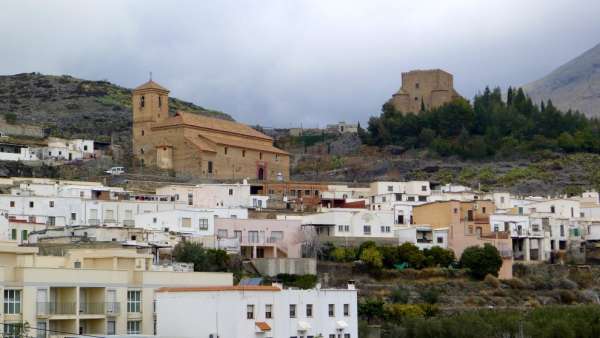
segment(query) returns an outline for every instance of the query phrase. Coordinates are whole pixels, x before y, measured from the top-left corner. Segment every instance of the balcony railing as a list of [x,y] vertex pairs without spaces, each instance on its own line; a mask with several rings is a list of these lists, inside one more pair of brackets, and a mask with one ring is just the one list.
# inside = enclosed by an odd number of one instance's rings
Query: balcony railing
[[434,241],[431,239],[421,238],[417,238],[417,243],[431,243]]
[[105,305],[105,311],[106,315],[110,316],[112,315],[116,315],[120,314],[120,303],[118,302],[106,302]]
[[98,219],[88,219],[88,224],[91,225],[98,225],[100,224],[100,220]]
[[98,303],[80,303],[79,308],[79,314],[102,315],[104,314],[109,315],[116,315],[120,313],[120,303],[116,302],[102,302]]
[[133,220],[123,220],[123,225],[126,227],[134,227],[135,225],[135,221]]
[[76,302],[37,302],[37,315],[76,315]]

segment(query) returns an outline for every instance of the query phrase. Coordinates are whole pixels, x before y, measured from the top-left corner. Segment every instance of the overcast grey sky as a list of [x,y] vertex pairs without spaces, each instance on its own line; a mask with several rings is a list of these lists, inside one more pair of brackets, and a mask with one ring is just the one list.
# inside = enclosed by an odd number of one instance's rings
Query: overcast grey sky
[[455,74],[455,88],[468,99],[486,86],[525,84],[540,77],[600,42],[600,0],[423,0],[415,1],[393,0],[305,0],[126,1],[122,0],[82,1],[52,1],[4,0],[0,10],[0,75],[34,71],[52,74],[67,74],[87,79],[106,79],[122,86],[133,87],[147,80],[149,71],[153,72],[155,80],[170,89],[173,96],[228,113],[241,122],[270,126],[314,126],[339,121],[366,121],[370,115],[379,114],[381,105],[400,87],[401,72],[413,69],[441,68]]

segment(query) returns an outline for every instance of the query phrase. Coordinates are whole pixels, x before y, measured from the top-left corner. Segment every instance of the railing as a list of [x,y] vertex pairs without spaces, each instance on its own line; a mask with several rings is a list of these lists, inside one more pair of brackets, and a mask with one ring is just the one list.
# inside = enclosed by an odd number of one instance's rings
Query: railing
[[123,225],[126,227],[134,227],[135,225],[135,221],[133,220],[123,220]]
[[112,218],[105,218],[103,221],[103,223],[116,223],[116,220]]
[[76,302],[37,302],[37,315],[76,315]]
[[417,238],[417,243],[431,243],[434,241],[430,239],[419,238]]
[[105,303],[80,303],[79,306],[79,313],[82,314],[92,314],[97,315],[104,314],[105,310]]
[[98,219],[88,219],[88,224],[91,225],[98,225],[100,224],[100,220]]
[[120,314],[120,303],[118,302],[106,302],[105,305],[105,314],[109,316],[116,315]]

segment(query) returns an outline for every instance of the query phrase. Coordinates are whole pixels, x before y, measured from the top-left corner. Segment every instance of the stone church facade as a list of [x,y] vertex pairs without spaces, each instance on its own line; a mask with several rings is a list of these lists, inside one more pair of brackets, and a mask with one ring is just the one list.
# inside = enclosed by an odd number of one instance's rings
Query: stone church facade
[[132,95],[133,129],[132,145],[134,155],[140,165],[154,167],[196,177],[227,180],[248,178],[252,180],[264,180],[289,179],[289,154],[273,146],[272,138],[243,124],[186,112],[178,112],[173,116],[169,115],[168,90],[151,80],[134,89]]
[[409,113],[413,113],[418,114],[422,109],[422,105],[427,110],[438,107],[455,99],[460,97],[453,87],[453,75],[440,69],[433,70],[415,70],[408,72],[402,73],[402,85],[398,92],[393,95],[389,102],[395,109],[395,110],[404,114]]

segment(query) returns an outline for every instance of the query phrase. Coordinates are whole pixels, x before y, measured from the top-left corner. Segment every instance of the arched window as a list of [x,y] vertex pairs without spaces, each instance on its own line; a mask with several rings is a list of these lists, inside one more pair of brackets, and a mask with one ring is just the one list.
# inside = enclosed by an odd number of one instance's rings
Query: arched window
[[262,160],[262,152],[260,152],[259,155],[259,159]]
[[245,157],[246,151],[244,150],[242,150],[242,157]]
[[162,107],[162,98],[160,95],[158,98],[158,106],[161,107]]
[[143,156],[144,152],[144,149],[142,148],[141,147],[140,152]]
[[144,130],[141,130],[141,134],[143,137],[145,133]]
[[142,109],[145,105],[145,96],[141,96],[140,99],[140,107],[142,107]]

